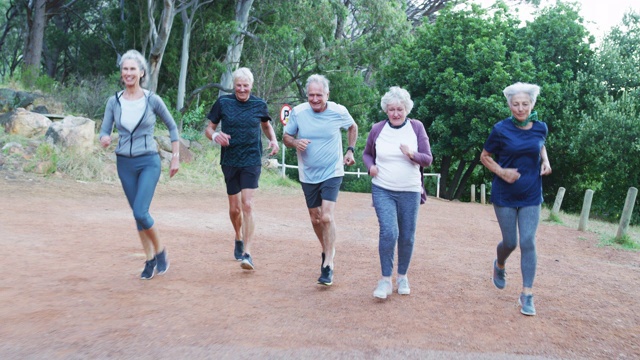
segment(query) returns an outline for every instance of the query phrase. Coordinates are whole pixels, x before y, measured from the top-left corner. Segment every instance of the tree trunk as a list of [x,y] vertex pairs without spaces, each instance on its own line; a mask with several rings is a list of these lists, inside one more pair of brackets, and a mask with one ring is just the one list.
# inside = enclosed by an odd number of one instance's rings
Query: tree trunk
[[159,28],[156,27],[153,11],[155,6],[155,0],[148,0],[148,11],[150,31],[149,32],[149,39],[151,46],[149,57],[149,82],[148,89],[153,92],[157,91],[159,73],[163,57],[173,24],[175,4],[175,0],[163,0],[163,9],[160,21]]
[[[180,11],[183,24],[183,32],[182,47],[180,65],[179,81],[178,86],[176,107],[178,111],[181,111],[184,105],[184,101],[186,92],[186,82],[189,57],[189,51],[192,19],[187,14],[187,9],[185,8]],[[179,130],[182,131],[183,125],[181,118]]]
[[466,165],[466,161],[462,159],[458,163],[458,165],[455,173],[453,178],[448,187],[447,195],[449,200],[453,200],[454,198],[455,193],[464,169]]
[[449,170],[451,165],[451,156],[443,156],[442,159],[440,171],[441,175],[440,188],[440,196],[446,199],[450,199],[449,192],[448,194],[447,187]]
[[[238,68],[242,52],[244,40],[244,33],[247,29],[249,13],[253,2],[253,0],[237,0],[236,3],[235,20],[239,25],[237,30],[231,37],[231,42],[228,47],[225,59],[226,71],[222,75],[220,83],[225,89],[233,89],[232,76],[232,72]],[[220,89],[219,96],[226,94],[228,93]]]
[[479,163],[480,165],[480,157],[481,153],[477,151],[477,153],[462,177],[453,198],[458,200],[461,196],[465,188],[469,178],[470,178],[475,168]]
[[32,9],[29,10],[30,16],[28,20],[29,29],[25,47],[23,62],[24,80],[27,84],[32,85],[39,73],[42,54],[44,36],[44,32],[46,21],[46,0],[35,0]]

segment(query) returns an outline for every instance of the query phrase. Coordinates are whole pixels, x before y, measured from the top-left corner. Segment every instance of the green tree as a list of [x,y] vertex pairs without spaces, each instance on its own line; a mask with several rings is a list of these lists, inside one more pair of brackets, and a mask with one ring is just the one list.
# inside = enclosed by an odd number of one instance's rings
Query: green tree
[[442,197],[451,199],[460,197],[466,183],[478,165],[483,143],[493,123],[509,114],[500,91],[514,79],[528,73],[533,67],[529,61],[524,61],[519,54],[508,51],[507,40],[515,35],[517,20],[509,14],[508,9],[503,3],[499,3],[490,11],[474,4],[458,10],[450,8],[440,12],[434,24],[423,24],[417,31],[414,39],[394,48],[389,59],[388,65],[382,71],[382,84],[385,88],[394,85],[404,86],[411,93],[415,103],[414,112],[409,116],[422,120],[427,127],[436,161],[435,166],[441,174],[440,193]]
[[621,24],[613,28],[606,36],[597,50],[597,64],[594,68],[595,75],[604,82],[605,82],[608,90],[612,96],[617,97],[632,90],[640,88],[640,74],[638,70],[640,67],[640,14],[633,11],[625,14]]

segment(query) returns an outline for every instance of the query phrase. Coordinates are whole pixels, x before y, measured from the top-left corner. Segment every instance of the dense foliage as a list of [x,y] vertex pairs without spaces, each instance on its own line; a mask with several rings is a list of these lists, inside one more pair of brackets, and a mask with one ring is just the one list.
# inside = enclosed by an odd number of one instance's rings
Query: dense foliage
[[[523,24],[512,8],[517,1],[501,1],[484,8],[470,1],[346,0],[253,0],[245,30],[240,30],[236,5],[249,0],[96,0],[0,0],[0,10],[4,15],[0,28],[0,78],[4,83],[21,79],[26,86],[35,86],[74,99],[75,110],[99,120],[107,96],[118,87],[117,57],[132,47],[148,55],[164,28],[168,37],[161,62],[156,90],[173,110],[185,137],[198,139],[205,124],[204,116],[218,95],[228,65],[231,42],[239,34],[245,35],[239,65],[251,67],[255,76],[254,93],[268,101],[272,116],[277,120],[282,104],[296,105],[305,101],[304,82],[311,73],[324,73],[331,81],[330,99],[346,106],[359,124],[360,134],[357,151],[360,155],[371,124],[385,118],[379,107],[379,97],[392,85],[400,85],[410,91],[416,104],[410,116],[424,122],[431,140],[435,161],[431,171],[441,173],[440,194],[444,198],[468,200],[470,184],[490,183],[491,175],[479,162],[479,155],[492,124],[510,115],[501,90],[515,81],[534,82],[543,88],[535,109],[550,128],[547,146],[554,174],[544,179],[545,199],[551,204],[559,187],[567,188],[563,209],[579,212],[585,189],[596,190],[592,214],[615,221],[619,216],[628,187],[638,185],[640,178],[639,112],[640,14],[630,12],[598,45],[586,29],[575,4],[565,1],[536,11],[533,20]],[[38,2],[46,5],[39,77],[32,81],[26,62],[35,60],[25,49],[25,38],[35,39],[38,21],[33,8]],[[345,189],[368,192],[369,185],[366,180],[346,177]],[[172,4],[172,23],[161,23],[167,2]],[[288,150],[286,163],[296,163],[294,152]],[[281,135],[283,126],[275,121],[276,134]],[[640,222],[637,205],[633,222]],[[186,81],[180,81],[181,70],[186,72]]]

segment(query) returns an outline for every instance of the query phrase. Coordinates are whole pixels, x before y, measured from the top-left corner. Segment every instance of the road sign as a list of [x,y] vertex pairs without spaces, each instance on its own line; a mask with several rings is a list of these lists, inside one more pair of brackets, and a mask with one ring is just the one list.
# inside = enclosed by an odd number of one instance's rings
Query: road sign
[[290,105],[286,104],[284,104],[281,109],[280,114],[280,120],[282,124],[286,126],[287,123],[289,118],[289,115],[292,109]]

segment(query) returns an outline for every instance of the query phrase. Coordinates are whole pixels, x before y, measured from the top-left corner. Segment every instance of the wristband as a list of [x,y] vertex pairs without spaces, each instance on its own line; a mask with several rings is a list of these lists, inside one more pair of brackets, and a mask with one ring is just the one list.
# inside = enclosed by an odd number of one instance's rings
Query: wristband
[[355,150],[353,146],[348,146],[347,149],[348,152],[350,149],[355,156]]
[[215,143],[215,141],[216,137],[220,135],[220,133],[218,132],[214,132],[212,135],[212,142]]

